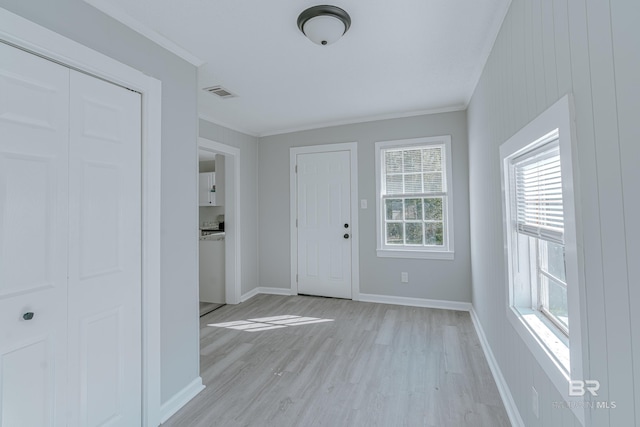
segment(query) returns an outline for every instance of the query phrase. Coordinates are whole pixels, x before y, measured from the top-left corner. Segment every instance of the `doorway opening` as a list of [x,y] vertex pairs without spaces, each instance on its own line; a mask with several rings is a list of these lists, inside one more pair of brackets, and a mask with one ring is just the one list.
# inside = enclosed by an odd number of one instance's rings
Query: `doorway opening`
[[238,304],[240,300],[241,269],[240,271],[240,243],[240,149],[203,138],[199,138],[198,147],[199,176],[198,185],[199,196],[198,241],[200,289],[200,315],[204,315],[226,304]]

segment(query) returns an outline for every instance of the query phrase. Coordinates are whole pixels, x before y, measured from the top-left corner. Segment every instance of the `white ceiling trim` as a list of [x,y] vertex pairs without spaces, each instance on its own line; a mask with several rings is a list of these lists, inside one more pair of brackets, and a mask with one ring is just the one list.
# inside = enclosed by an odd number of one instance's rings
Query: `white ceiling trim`
[[468,104],[447,107],[409,112],[370,116],[338,121],[325,122],[312,125],[266,132],[256,135],[259,137],[264,137],[303,131],[318,129],[337,126],[363,123],[384,120],[396,119],[426,115],[444,113],[450,112],[463,111],[467,108]]
[[83,0],[88,4],[96,8],[116,20],[147,38],[193,65],[199,67],[205,63],[205,61],[161,35],[136,19],[132,17],[119,7],[104,0]]
[[503,9],[500,13],[495,14],[493,23],[491,27],[493,30],[487,40],[491,42],[485,43],[484,49],[481,55],[482,60],[478,62],[474,71],[472,79],[473,84],[473,88],[466,102],[467,106],[469,104],[474,94],[492,50],[495,44],[498,35],[501,29],[512,2],[512,0],[508,0]]
[[200,112],[198,115],[199,119],[215,124],[234,131],[242,133],[249,136],[255,137],[259,137],[260,135],[254,132],[249,131],[245,129],[242,129],[236,126],[233,126],[223,122],[211,116]]

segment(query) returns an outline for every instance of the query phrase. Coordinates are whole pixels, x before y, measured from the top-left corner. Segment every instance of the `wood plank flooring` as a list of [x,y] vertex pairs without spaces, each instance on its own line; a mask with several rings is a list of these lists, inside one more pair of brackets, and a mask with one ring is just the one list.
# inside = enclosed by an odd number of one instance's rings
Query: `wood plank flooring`
[[[329,426],[333,427],[386,426],[510,426],[509,421],[468,313],[452,311],[358,302],[318,297],[259,295],[244,303],[225,306],[201,318],[201,374],[206,388],[162,426],[168,427],[253,426],[301,427]],[[285,315],[333,319],[329,322],[294,325],[272,329],[250,322],[236,326],[263,330],[236,330],[206,325]],[[296,322],[295,318],[283,322]]]
[[201,317],[225,305],[225,304],[216,303],[202,302],[202,300],[199,304],[200,315]]

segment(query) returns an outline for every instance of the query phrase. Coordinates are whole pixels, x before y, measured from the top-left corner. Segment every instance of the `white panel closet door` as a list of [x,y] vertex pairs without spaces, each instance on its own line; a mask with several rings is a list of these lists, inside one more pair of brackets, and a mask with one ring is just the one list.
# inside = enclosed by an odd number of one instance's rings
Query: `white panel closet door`
[[13,427],[50,426],[65,426],[66,334],[67,294],[68,186],[68,114],[69,70],[51,62],[0,43],[0,425]]
[[68,395],[71,403],[69,426],[132,426],[141,424],[141,169],[141,100],[139,94],[71,70],[70,123],[70,190],[69,297],[69,370]]
[[351,226],[350,155],[349,151],[338,151],[297,155],[297,165],[298,259],[298,293],[343,298],[351,298]]

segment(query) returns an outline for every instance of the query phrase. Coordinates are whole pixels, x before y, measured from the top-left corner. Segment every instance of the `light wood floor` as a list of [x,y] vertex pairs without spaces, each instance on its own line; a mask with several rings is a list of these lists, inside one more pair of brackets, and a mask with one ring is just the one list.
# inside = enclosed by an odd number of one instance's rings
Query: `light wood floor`
[[214,303],[204,302],[201,301],[199,304],[200,316],[203,316],[225,305],[225,304]]
[[[201,372],[206,388],[162,426],[168,427],[209,426],[303,426],[367,426],[509,426],[509,422],[468,313],[452,311],[357,302],[313,297],[259,295],[237,306],[227,305],[201,318]],[[211,324],[283,315],[305,316],[333,320],[329,322],[300,325],[254,332],[207,326]]]

